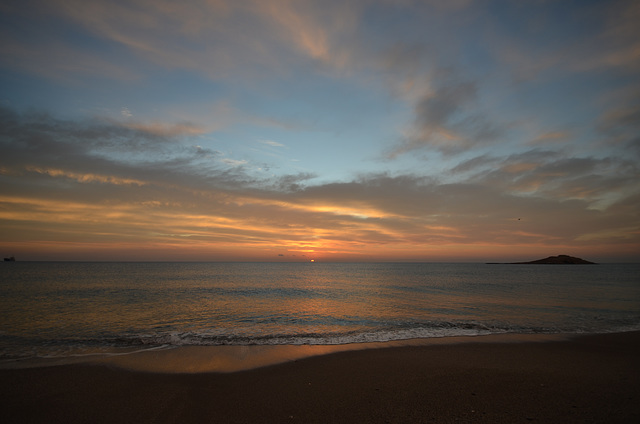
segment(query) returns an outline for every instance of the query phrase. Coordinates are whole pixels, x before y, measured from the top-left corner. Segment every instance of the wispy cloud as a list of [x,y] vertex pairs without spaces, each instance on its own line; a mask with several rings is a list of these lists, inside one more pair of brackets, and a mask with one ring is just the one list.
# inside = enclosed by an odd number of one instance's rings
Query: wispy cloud
[[[28,28],[16,26],[12,34],[8,28],[2,35],[4,57],[12,57],[7,63],[27,71],[57,77],[72,75],[76,78],[92,73],[103,77],[130,78],[143,76],[145,67],[138,57],[171,69],[185,69],[194,70],[214,79],[231,78],[241,71],[255,77],[264,72],[287,72],[284,60],[291,64],[312,60],[329,67],[344,68],[350,61],[350,50],[345,47],[345,37],[353,32],[357,24],[359,3],[300,1],[279,0],[266,2],[253,0],[232,1],[226,0],[193,0],[179,7],[169,1],[111,2],[103,0],[69,1],[47,1],[32,0],[13,5],[12,13],[33,14],[33,10],[42,10],[42,17],[38,24],[32,20],[24,22],[35,26]],[[70,37],[47,16],[61,17],[93,35],[91,42],[99,44],[108,43],[110,56],[106,58],[95,54],[76,38]],[[21,33],[39,31],[35,24],[63,39],[64,43],[44,45],[40,43],[36,46],[28,37],[20,37]]]
[[444,153],[458,153],[467,149],[475,147],[479,144],[495,143],[499,141],[504,131],[502,127],[488,118],[478,105],[477,90],[477,84],[472,81],[465,81],[450,76],[451,70],[442,70],[438,73],[447,76],[432,78],[430,90],[425,93],[414,106],[415,119],[413,124],[406,130],[406,135],[389,151],[389,157],[393,158],[401,154],[414,150],[427,147],[436,149]]
[[[633,244],[638,239],[627,232],[638,225],[635,216],[624,207],[640,190],[624,172],[637,173],[637,167],[605,160],[549,158],[548,154],[536,151],[508,158],[481,158],[469,161],[458,170],[480,171],[466,181],[453,184],[414,175],[370,174],[349,182],[315,185],[300,184],[313,176],[305,174],[268,181],[209,167],[204,174],[195,154],[171,161],[160,159],[131,165],[124,154],[105,157],[100,147],[103,135],[86,123],[71,123],[43,116],[39,119],[4,112],[2,149],[12,153],[2,158],[2,219],[7,230],[7,244],[21,239],[71,241],[124,243],[133,237],[140,243],[204,249],[224,245],[232,249],[283,249],[353,257],[372,257],[382,254],[381,246],[390,246],[410,258],[432,245],[559,245],[577,243],[587,249],[592,243],[610,242],[622,238]],[[594,203],[613,190],[619,190],[619,196],[600,209],[592,209]],[[152,148],[148,142],[141,145],[120,145],[124,149]],[[83,133],[82,141],[67,141],[67,134]],[[618,168],[618,177],[606,177],[603,169]],[[100,127],[109,134],[135,130]],[[49,153],[58,149],[65,154],[56,156]],[[73,162],[62,159],[71,154]],[[172,143],[163,135],[162,143]],[[500,163],[500,169],[489,170]]]
[[121,116],[124,118],[129,118],[133,117],[133,115],[130,110],[126,107],[123,107],[121,110]]
[[[0,30],[0,65],[6,72],[8,93],[17,80],[30,96],[15,95],[3,104],[25,98],[16,109],[0,108],[0,226],[4,247],[74,251],[146,252],[237,258],[246,255],[262,259],[311,251],[335,258],[426,258],[456,251],[463,257],[494,249],[546,249],[566,246],[591,252],[609,245],[628,253],[640,245],[638,214],[640,186],[640,101],[637,2],[512,2],[432,1],[192,0],[186,4],[169,1],[26,0],[3,3],[7,16]],[[43,97],[58,111],[16,112]],[[42,87],[74,92],[63,100],[37,92]]]
[[571,140],[571,131],[552,131],[551,132],[547,132],[538,136],[534,139],[526,143],[531,146],[550,144],[556,144],[566,142]]
[[281,143],[271,140],[265,140],[261,139],[257,142],[273,147],[285,147],[285,145]]

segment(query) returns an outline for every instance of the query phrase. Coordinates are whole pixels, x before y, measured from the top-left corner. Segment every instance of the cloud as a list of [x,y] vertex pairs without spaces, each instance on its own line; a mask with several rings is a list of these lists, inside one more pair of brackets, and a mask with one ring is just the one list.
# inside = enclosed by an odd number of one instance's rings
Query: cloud
[[194,146],[196,153],[198,156],[211,157],[215,157],[221,154],[221,152],[207,148],[203,148],[203,147],[199,145],[195,145],[197,146]]
[[428,64],[430,56],[433,52],[433,48],[428,47],[425,43],[409,43],[397,41],[385,48],[380,52],[377,60],[384,73],[385,79],[393,94],[404,99],[411,104],[419,102],[421,97],[430,90],[430,82],[427,76]]
[[[164,117],[144,117],[141,106],[119,107],[126,99],[119,96],[111,118],[64,119],[40,112],[19,113],[0,108],[0,227],[8,242],[73,247],[77,252],[89,246],[127,246],[132,251],[172,249],[238,257],[249,251],[274,257],[276,252],[313,250],[333,255],[421,258],[450,246],[477,251],[494,246],[574,246],[594,248],[608,243],[638,246],[638,168],[634,154],[640,154],[637,95],[603,98],[613,83],[624,93],[636,93],[637,7],[631,2],[555,5],[562,13],[539,2],[516,3],[488,11],[474,2],[265,1],[191,1],[188,6],[165,0],[120,2],[63,0],[11,2],[10,25],[1,30],[2,67],[79,85],[106,78],[127,82],[153,75],[150,71],[162,67],[164,76],[206,77],[217,97],[234,100],[174,106]],[[386,153],[401,172],[360,173],[358,178],[319,184],[316,173],[294,170],[283,176],[261,171],[239,150],[221,146],[236,141],[239,124],[248,124],[247,140],[256,140],[254,125],[271,129],[259,143],[281,149],[278,131],[301,129],[296,118],[286,121],[257,111],[265,91],[277,101],[301,74],[305,79],[299,86],[354,88],[377,102],[399,134],[384,135],[392,144]],[[354,137],[368,153],[382,142],[363,132]],[[358,127],[349,113],[336,112],[351,127]],[[314,108],[311,120],[328,121]],[[276,169],[260,162],[261,169]],[[340,92],[342,100],[353,92]]]
[[431,89],[420,98],[414,108],[415,119],[404,138],[391,149],[387,156],[392,158],[410,151],[426,147],[435,149],[448,154],[457,153],[481,144],[493,143],[497,142],[504,131],[501,127],[492,122],[480,109],[477,105],[477,83],[473,81],[465,81],[451,76],[452,71],[443,70],[431,82]]
[[[491,24],[487,26],[484,36],[488,38],[492,54],[499,60],[511,67],[511,74],[517,82],[527,82],[542,78],[546,79],[559,74],[576,74],[611,71],[631,74],[640,70],[640,50],[639,33],[636,25],[640,12],[639,4],[632,0],[616,0],[605,2],[594,2],[585,5],[581,2],[567,2],[553,6],[543,2],[531,2],[508,5],[498,14],[486,17]],[[519,22],[516,32],[512,27],[501,24],[505,19]]]
[[227,158],[225,158],[221,160],[224,162],[224,163],[234,167],[239,167],[243,165],[245,165],[249,162],[246,160],[238,160]]
[[278,0],[269,2],[260,2],[258,7],[259,13],[272,20],[276,27],[281,29],[283,39],[294,43],[296,49],[311,58],[339,68],[344,67],[349,60],[347,50],[341,49],[334,39],[340,39],[343,43],[347,35],[355,29],[357,19],[355,4],[332,2],[327,3],[329,4],[307,1]]
[[536,145],[555,144],[566,142],[571,140],[572,133],[569,131],[551,131],[540,135],[531,141],[527,142],[527,145],[538,146]]
[[252,83],[273,77],[282,78],[301,71],[345,77],[352,76],[355,69],[376,68],[380,61],[379,52],[388,48],[388,42],[377,46],[378,30],[365,22],[368,14],[401,12],[411,14],[411,7],[420,10],[419,15],[436,19],[444,14],[460,12],[468,6],[468,1],[448,2],[445,7],[439,2],[397,2],[288,0],[261,1],[257,0],[192,0],[178,7],[173,2],[165,0],[120,1],[116,3],[104,0],[27,0],[15,3],[10,10],[12,16],[29,17],[29,19],[15,19],[13,27],[2,35],[5,46],[15,44],[21,53],[6,61],[5,65],[52,77],[66,76],[69,82],[91,75],[103,78],[130,79],[142,78],[149,73],[150,66],[194,71],[211,79]]
[[[353,51],[348,42],[357,26],[360,2],[329,2],[277,0],[268,2],[253,0],[234,1],[226,0],[192,0],[178,7],[174,2],[164,0],[154,1],[57,0],[49,1],[28,0],[13,4],[8,11],[15,17],[29,16],[29,19],[14,19],[12,27],[3,32],[1,48],[7,66],[55,78],[65,78],[70,82],[87,75],[130,80],[147,74],[148,64],[159,65],[169,69],[193,70],[215,80],[241,78],[248,80],[268,74],[288,74],[293,66],[303,66],[309,69],[345,69],[353,63],[351,56]],[[74,23],[73,30],[64,29],[62,24]],[[98,45],[103,54],[92,53]],[[84,34],[81,40],[73,31]]]
[[79,173],[67,171],[59,169],[47,168],[40,168],[32,166],[26,166],[24,171],[33,172],[40,174],[44,174],[55,178],[60,177],[64,177],[83,183],[91,183],[95,182],[119,185],[130,185],[132,184],[140,186],[147,184],[146,182],[129,178],[121,178],[114,176],[89,173]]
[[637,23],[640,18],[640,4],[632,0],[618,0],[620,1],[609,2],[601,9],[594,13],[602,13],[604,20],[603,28],[590,43],[584,43],[579,51],[581,60],[576,60],[574,67],[579,70],[589,70],[601,68],[612,68],[626,72],[635,73],[640,72],[640,30]]
[[23,39],[14,40],[15,35],[0,30],[0,58],[0,64],[6,68],[16,68],[20,71],[61,81],[71,85],[80,85],[79,77],[91,78],[96,77],[126,81],[134,81],[141,78],[140,73],[133,69],[129,65],[119,64],[92,51],[88,51],[80,47],[73,46],[58,40],[49,40],[45,39],[41,42],[31,44]]
[[303,189],[304,187],[303,183],[317,176],[311,173],[299,173],[294,175],[285,175],[281,177],[277,178],[273,185],[278,191],[287,192],[293,192],[298,191]]
[[580,157],[568,156],[566,152],[536,149],[525,152],[501,157],[483,155],[464,161],[452,169],[452,173],[461,175],[484,186],[491,186],[503,192],[519,196],[533,196],[560,201],[575,199],[585,202],[585,208],[603,210],[640,189],[640,169],[631,159],[613,156],[600,158],[585,156]]
[[[536,150],[507,157],[482,156],[460,164],[456,171],[463,176],[458,182],[443,182],[438,178],[414,175],[364,174],[352,181],[310,185],[313,175],[304,173],[271,179],[261,179],[248,175],[242,167],[222,167],[215,151],[181,143],[176,136],[160,135],[93,120],[85,122],[65,121],[43,114],[19,114],[2,108],[0,115],[0,147],[6,153],[0,161],[0,227],[5,235],[2,245],[20,253],[65,244],[74,253],[100,250],[138,252],[206,252],[219,258],[263,257],[274,257],[278,252],[309,253],[336,258],[415,258],[437,253],[437,247],[458,246],[458,252],[473,246],[578,246],[581,250],[621,241],[631,249],[640,242],[637,232],[638,166],[609,159],[571,158]],[[602,194],[618,189],[619,195],[601,207],[594,208]],[[129,152],[147,159],[132,161]],[[103,141],[106,136],[114,138],[110,144]],[[538,189],[529,189],[537,181]],[[589,189],[582,194],[578,187]]]
[[126,122],[121,124],[123,127],[157,136],[164,136],[171,137],[185,135],[192,136],[207,133],[207,129],[197,124],[190,122],[171,123],[169,124],[162,122]]
[[285,147],[285,145],[281,143],[271,140],[259,140],[257,141],[261,143],[272,147]]
[[[468,22],[474,33],[440,31],[439,36],[445,39],[439,44],[429,42],[429,38],[418,42],[398,41],[383,52],[380,65],[384,70],[391,92],[403,99],[412,108],[413,118],[403,129],[403,133],[386,152],[387,158],[396,159],[409,152],[431,156],[435,153],[463,157],[474,151],[481,155],[493,148],[513,151],[519,145],[544,147],[561,143],[567,148],[584,149],[589,138],[588,120],[596,121],[600,112],[599,128],[608,128],[609,145],[626,146],[631,154],[636,154],[639,138],[636,131],[629,126],[638,102],[625,100],[615,105],[602,98],[602,93],[615,91],[637,92],[638,82],[630,77],[638,65],[638,31],[633,23],[640,10],[636,2],[622,0],[608,3],[594,3],[584,6],[572,2],[553,5],[543,2],[529,2],[506,5],[497,13],[489,14],[487,9],[469,5],[458,13],[450,16],[447,22]],[[615,83],[603,88],[602,74]],[[566,108],[576,109],[574,121],[566,118],[571,115]],[[456,56],[448,53],[460,49],[468,49]],[[465,62],[467,54],[473,57],[472,66]],[[577,125],[575,119],[583,119],[585,124]],[[465,37],[469,38],[462,45],[457,44]],[[626,113],[626,124],[620,121]]]
[[198,136],[204,131],[194,124],[163,122],[118,121],[110,119],[90,118],[75,120],[60,119],[45,112],[30,111],[22,113],[0,106],[0,146],[5,152],[0,160],[0,167],[5,175],[24,176],[24,181],[37,175],[70,179],[85,183],[96,182],[137,181],[139,185],[180,186],[192,191],[202,190],[213,187],[219,189],[280,186],[286,182],[289,186],[312,177],[308,174],[262,179],[249,175],[253,166],[247,159],[236,159],[211,147],[201,145],[202,140]]
[[[169,130],[165,131],[151,130],[145,125],[129,125],[109,120],[93,119],[77,121],[60,119],[41,112],[17,113],[7,108],[0,108],[0,143],[5,153],[1,161],[3,169],[12,174],[19,175],[25,171],[42,170],[42,174],[54,177],[70,177],[79,181],[104,181],[133,180],[141,182],[170,182],[174,179],[189,178],[183,175],[186,168],[204,175],[216,171],[214,163],[201,163],[204,152],[211,155],[212,151],[188,147],[182,142],[191,135],[189,131]],[[98,175],[103,177],[79,177],[82,175]]]
[[[422,244],[446,244],[450,243],[462,245],[479,243],[532,244],[570,244],[582,235],[590,233],[604,224],[611,236],[625,234],[626,229],[637,225],[630,214],[618,215],[589,209],[589,203],[582,200],[555,199],[543,196],[524,196],[516,192],[510,193],[482,181],[456,184],[440,184],[432,180],[407,176],[391,177],[378,174],[356,182],[310,187],[300,194],[300,201],[310,204],[328,202],[361,211],[361,215],[369,217],[356,232],[364,239],[377,241],[384,244],[408,244],[418,246]],[[357,215],[343,215],[343,225],[357,226]]]
[[624,149],[636,158],[640,158],[640,95],[627,102],[623,102],[616,107],[605,112],[601,117],[597,126],[599,131],[606,137],[606,143],[609,147],[620,148]]

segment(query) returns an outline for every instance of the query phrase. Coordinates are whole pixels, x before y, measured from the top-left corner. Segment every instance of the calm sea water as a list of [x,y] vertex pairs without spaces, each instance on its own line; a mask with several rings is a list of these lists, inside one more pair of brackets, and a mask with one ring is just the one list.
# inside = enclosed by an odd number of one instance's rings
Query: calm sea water
[[263,344],[330,344],[513,332],[518,333],[590,333],[640,329],[640,264],[604,264],[588,266],[413,263],[89,263],[16,262],[0,264],[0,360],[67,355],[89,351],[93,352],[186,345]]

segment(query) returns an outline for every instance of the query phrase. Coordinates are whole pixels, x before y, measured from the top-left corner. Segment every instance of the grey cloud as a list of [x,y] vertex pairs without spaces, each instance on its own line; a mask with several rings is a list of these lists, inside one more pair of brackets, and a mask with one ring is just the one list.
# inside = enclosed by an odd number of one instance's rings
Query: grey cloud
[[[381,240],[396,241],[421,240],[425,242],[460,243],[492,242],[511,243],[571,243],[582,235],[604,227],[612,229],[636,225],[635,219],[627,214],[619,214],[613,211],[602,211],[590,209],[591,202],[579,199],[571,200],[535,195],[523,196],[517,193],[505,192],[501,186],[494,186],[486,181],[478,181],[455,184],[441,184],[435,181],[409,176],[392,177],[381,175],[374,175],[353,182],[312,187],[294,195],[297,202],[330,201],[345,206],[359,207],[366,206],[383,211],[390,216],[368,220],[380,228]],[[345,226],[350,220],[342,219]],[[388,234],[397,234],[390,238]]]
[[487,155],[482,155],[461,162],[457,165],[452,168],[449,172],[454,175],[458,174],[465,173],[472,171],[476,171],[479,169],[484,169],[493,165],[500,160],[498,158]]
[[124,151],[128,153],[134,153],[154,151],[162,151],[167,145],[176,142],[170,137],[154,134],[141,130],[128,128],[111,122],[96,120],[75,121],[61,120],[43,112],[31,111],[21,114],[6,108],[0,108],[0,119],[2,123],[2,138],[5,143],[10,143],[15,147],[24,147],[32,150],[36,149],[55,156],[71,153],[109,153],[117,151]]
[[[612,0],[604,2],[590,2],[568,1],[551,8],[547,2],[517,2],[506,4],[500,14],[484,16],[488,23],[484,36],[492,54],[499,60],[508,65],[513,78],[517,83],[530,82],[540,78],[548,79],[560,74],[578,74],[586,72],[619,72],[629,74],[637,73],[640,65],[637,54],[639,35],[637,22],[640,8],[635,0]],[[517,21],[517,32],[501,23],[507,16],[510,21]]]
[[582,44],[582,49],[572,49],[579,52],[582,56],[575,61],[575,67],[581,70],[586,70],[608,68],[631,74],[637,74],[640,70],[640,58],[637,52],[640,47],[640,30],[637,24],[640,17],[640,6],[636,0],[617,0],[605,3],[594,13],[599,13],[603,20],[603,28],[591,42]]
[[609,146],[616,147],[621,146],[637,158],[640,158],[640,96],[634,96],[626,105],[622,105],[603,114],[598,124],[598,128],[605,137]]
[[[7,108],[0,108],[0,148],[3,152],[0,162],[0,172],[12,182],[4,186],[2,192],[16,196],[29,195],[72,202],[76,199],[89,202],[124,201],[143,202],[149,199],[175,199],[176,203],[197,205],[212,199],[241,196],[270,197],[271,193],[290,192],[302,189],[307,181],[315,176],[308,173],[302,173],[277,177],[253,175],[244,167],[226,167],[220,159],[222,154],[215,149],[194,145],[180,137],[123,126],[117,122],[92,119],[74,121],[59,119],[45,113],[35,112],[19,113]],[[123,182],[118,185],[102,184],[97,188],[95,183],[100,181]],[[148,185],[142,189],[139,184]]]
[[423,199],[430,186],[426,182],[430,181],[430,178],[406,175],[391,177],[384,174],[363,176],[357,180],[341,183],[334,183],[308,187],[299,193],[295,194],[297,199],[304,202],[314,201],[336,202],[343,205],[356,207],[366,205],[378,207],[388,212],[404,214],[421,208]]
[[463,105],[474,99],[477,93],[477,86],[475,82],[463,81],[454,81],[446,83],[440,87],[431,95],[426,96],[416,107],[417,116],[420,124],[428,128],[443,126],[453,123],[457,113],[460,113]]
[[[297,65],[309,69],[343,68],[349,64],[351,51],[344,46],[351,37],[354,15],[360,6],[359,2],[258,1],[200,0],[178,7],[169,2],[136,2],[93,0],[25,0],[11,8],[12,16],[40,11],[42,16],[39,22],[15,19],[20,25],[14,25],[4,38],[17,46],[6,66],[19,68],[56,78],[70,73],[75,81],[87,76],[114,77],[131,79],[145,75],[147,65],[194,71],[215,80],[252,79],[266,75],[288,75]],[[82,42],[60,29],[64,24],[88,35],[90,42],[107,45],[104,56],[98,57]],[[48,41],[49,50],[39,51],[35,37]],[[38,24],[46,27],[46,31],[39,30]]]
[[[620,127],[635,127],[637,131],[640,127],[640,105],[636,104],[634,105],[630,105],[626,107],[619,107],[616,109],[606,112],[602,117],[599,126],[601,130],[606,131],[614,130]],[[640,101],[640,95],[637,100],[635,101]]]
[[627,144],[628,149],[637,157],[640,157],[640,136],[638,136],[628,141]]
[[220,155],[221,153],[219,151],[207,148],[204,148],[198,145],[194,147],[196,155],[200,156],[209,157],[215,157]]
[[571,140],[571,132],[566,130],[562,131],[555,131],[547,132],[527,142],[526,144],[531,146],[535,146],[539,145],[542,146],[550,144],[554,144],[563,143],[567,142]]
[[434,148],[446,154],[459,153],[464,150],[478,145],[497,141],[504,131],[502,127],[491,121],[487,115],[481,111],[477,104],[478,98],[478,85],[477,81],[462,80],[455,77],[455,70],[441,70],[438,77],[432,81],[432,90],[421,97],[414,108],[414,122],[409,131],[409,135],[399,142],[389,153],[390,158],[410,151],[426,147]]
[[45,169],[53,168],[76,173],[96,173],[157,183],[171,184],[182,183],[197,187],[235,187],[255,181],[240,169],[226,169],[211,159],[220,155],[217,151],[183,143],[183,137],[156,133],[124,126],[118,123],[95,119],[76,121],[58,119],[48,114],[36,112],[19,113],[6,108],[0,108],[0,147],[4,152],[0,161],[0,165],[9,172],[24,173],[27,168],[39,167]]
[[[550,150],[533,149],[525,152],[510,155],[506,157],[502,157],[495,155],[485,154],[467,159],[452,168],[449,173],[458,177],[462,174],[468,175],[470,180],[479,179],[485,179],[492,175],[499,175],[498,179],[503,178],[503,174],[519,177],[523,174],[522,167],[535,169],[543,164],[563,157],[561,153]],[[515,172],[509,172],[511,168]]]
[[419,44],[417,43],[411,44],[396,42],[391,46],[386,48],[381,51],[374,61],[380,66],[384,75],[387,84],[394,95],[401,98],[410,98],[414,95],[416,90],[421,90],[420,85],[426,83],[425,74],[428,67],[428,59],[432,51],[423,43]]
[[299,173],[292,175],[287,175],[276,178],[273,186],[279,191],[290,192],[294,192],[303,189],[303,182],[311,179],[316,177],[316,175],[309,173]]
[[[101,146],[100,126],[57,120],[49,116],[27,117],[4,110],[0,114],[0,146],[6,154],[0,160],[3,183],[0,193],[19,199],[28,198],[86,204],[86,219],[76,228],[90,234],[95,210],[126,204],[119,219],[114,218],[114,231],[129,235],[168,231],[157,227],[168,216],[190,215],[187,223],[171,220],[172,231],[186,233],[212,241],[250,240],[254,243],[274,243],[274,237],[308,242],[313,228],[326,240],[355,243],[550,243],[568,243],[597,230],[617,231],[637,225],[637,216],[629,213],[637,200],[637,165],[610,159],[570,159],[540,151],[503,158],[481,157],[461,165],[461,171],[476,173],[454,184],[423,176],[378,174],[362,175],[353,181],[318,185],[305,184],[313,176],[305,173],[273,179],[252,177],[242,170],[208,166],[192,145],[186,149],[174,139],[165,137],[158,141],[171,150],[159,150],[168,155],[150,154],[147,161],[129,162],[124,150],[121,155],[98,155],[93,145]],[[27,169],[28,164],[80,173],[101,173],[149,182],[141,186],[134,184],[88,184],[68,178],[56,178]],[[132,141],[133,151],[154,145],[157,135],[139,134],[148,138],[138,144],[135,130],[113,128],[108,133]],[[621,193],[611,207],[591,208],[600,195],[614,189]],[[542,181],[539,190],[525,193],[517,187],[527,181]],[[46,206],[26,203],[20,206],[26,213],[41,214]],[[583,187],[589,190],[585,196],[567,200],[566,194]],[[537,160],[536,166],[515,172],[509,166]],[[240,222],[232,229],[208,217]],[[617,170],[611,178],[604,171]],[[52,227],[48,231],[63,231]]]
[[617,157],[569,157],[564,153],[538,149],[509,156],[505,158],[481,156],[463,162],[454,169],[459,174],[467,174],[469,179],[485,186],[492,186],[506,193],[520,194],[561,201],[565,199],[581,199],[587,206],[602,208],[640,190],[640,169],[633,160]]

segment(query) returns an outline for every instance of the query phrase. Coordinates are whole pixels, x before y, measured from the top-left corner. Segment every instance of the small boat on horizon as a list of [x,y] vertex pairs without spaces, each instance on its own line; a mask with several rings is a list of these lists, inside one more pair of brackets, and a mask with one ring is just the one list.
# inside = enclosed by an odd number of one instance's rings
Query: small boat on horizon
[[4,260],[6,262],[15,262],[16,260],[14,256],[10,256],[12,257],[5,257]]

